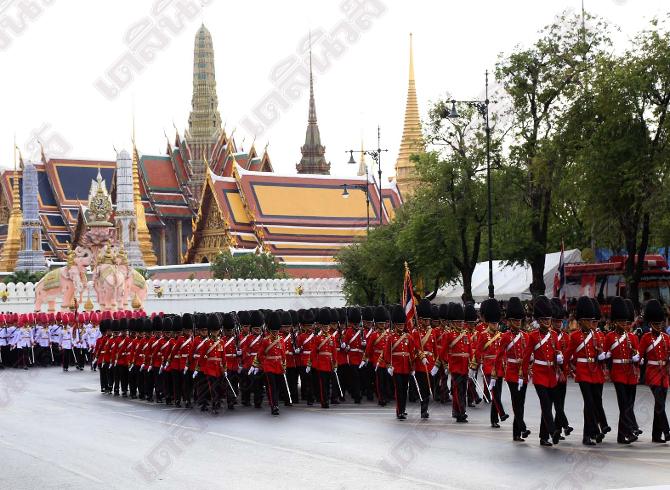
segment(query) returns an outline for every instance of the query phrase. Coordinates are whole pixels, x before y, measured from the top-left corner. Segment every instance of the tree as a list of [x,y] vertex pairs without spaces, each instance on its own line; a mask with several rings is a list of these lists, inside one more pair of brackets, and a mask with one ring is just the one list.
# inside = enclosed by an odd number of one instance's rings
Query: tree
[[533,295],[544,294],[546,287],[543,276],[553,207],[554,190],[558,187],[566,162],[562,139],[558,138],[556,128],[563,111],[571,105],[579,91],[587,82],[586,74],[595,57],[608,42],[606,25],[599,21],[590,29],[583,28],[581,17],[564,15],[553,24],[544,29],[539,40],[531,48],[518,50],[498,61],[497,77],[507,92],[511,105],[510,114],[515,122],[513,142],[510,146],[509,165],[513,167],[511,175],[517,175],[513,185],[521,191],[513,205],[518,207],[517,219],[507,223],[510,227],[508,235],[515,238],[506,243],[504,249],[508,257],[516,261],[528,261],[531,267],[533,279],[530,288]]
[[33,283],[37,283],[47,272],[31,272],[23,270],[24,271],[17,271],[5,277],[3,281],[6,284],[12,283],[16,283],[20,282],[25,284],[29,282]]
[[285,278],[287,276],[283,267],[275,258],[272,254],[266,253],[246,253],[233,255],[228,249],[219,253],[211,264],[211,268],[214,278],[221,279],[266,279]]

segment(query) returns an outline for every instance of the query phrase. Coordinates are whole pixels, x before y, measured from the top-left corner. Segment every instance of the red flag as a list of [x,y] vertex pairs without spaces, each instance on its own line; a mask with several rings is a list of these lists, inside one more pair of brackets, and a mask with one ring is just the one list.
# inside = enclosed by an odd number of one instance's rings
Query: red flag
[[561,245],[561,250],[558,267],[554,277],[553,288],[553,297],[559,297],[561,302],[565,307],[567,298],[565,288],[565,274],[564,251],[564,245],[562,240]]
[[408,329],[412,328],[414,319],[416,316],[416,307],[413,294],[413,288],[410,271],[406,262],[405,264],[405,270],[403,290],[403,295],[402,299],[406,318],[405,324]]

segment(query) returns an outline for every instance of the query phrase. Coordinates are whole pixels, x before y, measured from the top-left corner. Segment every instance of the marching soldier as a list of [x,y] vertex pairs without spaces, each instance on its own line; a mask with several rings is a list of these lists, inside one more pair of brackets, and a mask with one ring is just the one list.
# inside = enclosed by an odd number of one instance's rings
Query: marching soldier
[[439,318],[439,308],[433,308],[428,299],[422,299],[417,306],[418,327],[413,330],[411,337],[414,344],[417,350],[417,355],[414,361],[414,370],[416,373],[416,379],[419,387],[421,414],[421,418],[429,418],[428,406],[432,390],[432,379],[437,373],[439,369],[436,363],[438,347],[437,348],[436,333],[432,326],[434,318],[434,310],[437,309],[437,313]]
[[251,396],[253,392],[253,404],[255,408],[260,408],[263,400],[263,388],[264,380],[262,375],[254,370],[252,372],[253,363],[258,351],[258,346],[263,337],[263,326],[265,321],[264,314],[259,310],[253,310],[250,314],[251,330],[243,345],[242,350],[243,373],[247,373],[248,390],[243,392],[243,397],[242,401],[244,406],[250,406]]
[[468,333],[464,327],[464,312],[461,304],[450,303],[448,315],[454,329],[444,335],[442,344],[440,348],[439,357],[446,374],[451,373],[452,379],[452,395],[453,399],[452,410],[452,415],[458,423],[467,423],[466,402],[466,395],[469,364],[472,352]]
[[157,384],[161,386],[161,391],[165,399],[166,406],[172,405],[175,398],[172,371],[174,369],[178,369],[178,363],[172,357],[172,353],[176,345],[176,332],[173,323],[173,318],[169,316],[163,317],[163,326],[165,341],[159,352],[159,362],[161,363],[157,374],[159,381]]
[[34,344],[33,334],[29,325],[28,324],[27,316],[23,314],[19,316],[18,326],[20,327],[15,331],[14,338],[12,341],[12,347],[16,349],[18,353],[18,367],[27,370],[30,363],[30,352]]
[[195,336],[193,316],[189,313],[185,313],[182,318],[182,330],[185,340],[181,345],[179,349],[180,363],[180,369],[182,372],[182,379],[181,388],[182,386],[181,398],[184,402],[185,408],[192,408],[193,392],[193,370],[195,366],[195,360],[193,356],[196,348],[203,340],[199,333]]
[[[360,373],[361,377],[362,393],[368,401],[374,401],[375,385],[376,383],[375,374],[373,370],[373,365],[366,363],[363,367],[359,364]],[[374,312],[374,308],[370,306],[366,306],[361,309],[361,316],[364,332],[363,330],[364,336],[361,342],[361,348],[365,356],[365,354],[370,337],[375,331]]]
[[94,358],[93,363],[99,365],[99,374],[101,390],[101,393],[111,393],[110,384],[108,378],[108,372],[107,365],[109,361],[110,349],[111,345],[109,346],[111,338],[111,321],[105,318],[101,321],[100,330],[102,335],[97,339],[94,350]]
[[314,316],[312,311],[308,309],[298,310],[299,319],[301,326],[301,330],[298,336],[298,346],[296,350],[298,356],[299,372],[301,388],[301,398],[307,401],[308,406],[313,405],[315,398],[315,379],[314,374],[307,370],[311,356],[311,352],[314,347]]
[[63,372],[68,372],[71,358],[73,354],[74,333],[71,327],[69,318],[66,313],[62,318],[62,322],[59,339],[59,343],[62,359]]
[[382,355],[386,348],[389,323],[389,319],[388,312],[384,306],[377,306],[374,310],[374,317],[375,331],[369,336],[364,357],[359,367],[364,368],[369,363],[374,368],[375,386],[378,401],[378,405],[383,406],[387,405],[388,379],[386,373],[387,366]]
[[484,301],[481,305],[482,316],[487,328],[478,335],[477,339],[478,343],[475,350],[475,368],[479,367],[483,375],[483,389],[487,391],[489,400],[491,404],[490,411],[490,420],[492,428],[500,428],[499,421],[504,421],[510,416],[505,412],[502,402],[503,373],[502,360],[499,356],[501,341],[501,334],[499,330],[499,325],[501,314],[498,302],[490,299]]
[[665,409],[667,393],[669,385],[668,362],[670,355],[670,337],[663,330],[666,318],[661,304],[655,299],[651,299],[646,304],[644,310],[644,319],[649,323],[651,330],[643,335],[640,341],[638,354],[647,367],[645,373],[645,383],[649,386],[654,398],[654,414],[652,428],[652,442],[659,443],[665,443],[670,442],[670,428]]
[[637,426],[634,415],[634,395],[639,376],[638,376],[636,364],[640,359],[638,352],[638,341],[636,336],[632,335],[627,331],[628,324],[628,309],[623,299],[617,296],[612,299],[610,307],[610,320],[614,329],[608,333],[605,339],[605,346],[611,355],[612,363],[610,377],[615,387],[619,411],[617,442],[621,444],[630,444],[638,439],[636,432]]
[[207,399],[211,402],[212,414],[217,415],[221,405],[221,399],[224,392],[224,376],[225,372],[223,352],[223,345],[219,336],[221,327],[218,318],[217,314],[207,314],[207,329],[209,334],[210,344],[204,355],[204,362],[203,373],[206,377],[207,383]]
[[268,402],[273,416],[279,415],[279,410],[278,406],[279,398],[279,386],[284,385],[285,390],[288,394],[288,388],[285,375],[286,357],[286,348],[284,339],[279,332],[282,325],[281,313],[278,311],[273,311],[268,315],[266,324],[269,330],[269,334],[264,337],[259,343],[257,348],[258,352],[254,359],[252,368],[254,375],[264,375],[267,392]]
[[[558,350],[556,334],[551,328],[552,312],[551,303],[546,296],[538,296],[534,303],[534,317],[539,324],[538,328],[529,333],[528,340],[524,356],[524,371],[529,373],[532,362],[532,380],[541,406],[541,420],[539,436],[541,446],[551,446],[559,443],[561,432],[555,425],[552,408],[555,401],[555,389],[557,382],[559,366],[564,362],[562,353]],[[549,437],[553,439],[549,443]]]
[[233,410],[236,403],[236,394],[239,390],[239,375],[242,371],[242,367],[240,363],[240,359],[237,354],[237,346],[238,338],[235,332],[235,321],[232,314],[227,313],[223,315],[222,324],[224,334],[221,340],[223,346],[224,366],[227,373],[228,383],[226,383],[226,394],[227,406],[229,410]]
[[193,361],[192,378],[194,381],[194,403],[200,406],[202,412],[208,411],[208,405],[209,389],[207,381],[207,377],[205,373],[201,371],[205,364],[205,356],[212,344],[209,334],[207,316],[203,314],[199,314],[195,316],[195,321],[200,339],[193,352],[192,357]]
[[[554,405],[556,414],[555,419],[556,428],[562,431],[566,437],[574,430],[569,424],[564,408],[567,389],[567,383],[569,372],[569,364],[564,357],[564,362],[558,366],[557,371],[558,377],[557,384],[554,390],[555,398]],[[556,335],[557,349],[564,355],[568,351],[569,341],[569,334],[563,327],[564,320],[567,318],[567,313],[558,298],[552,298],[552,327]],[[561,440],[565,438],[561,435]]]
[[361,310],[357,307],[349,307],[347,314],[349,325],[346,332],[345,340],[348,356],[348,367],[350,386],[350,392],[355,404],[360,404],[362,397],[362,384],[361,380],[363,373],[359,367],[363,359],[364,351],[365,330],[362,324],[361,317]]
[[509,328],[501,337],[500,346],[496,363],[502,362],[504,378],[509,388],[514,417],[513,424],[513,441],[524,442],[531,432],[527,429],[524,419],[525,402],[528,377],[523,368],[523,360],[525,351],[528,344],[527,335],[523,330],[523,323],[526,317],[523,306],[518,297],[511,297],[508,302],[506,312],[506,318]]
[[597,422],[603,437],[607,433],[611,431],[606,416],[603,405],[602,395],[606,378],[607,362],[610,356],[605,347],[605,336],[602,330],[599,328],[602,316],[598,301],[594,298],[590,298],[593,305],[594,314],[594,318],[591,323],[591,329],[595,341],[598,354],[597,359],[599,368],[596,372],[598,379],[595,387],[596,393],[595,401]]
[[336,352],[336,346],[330,331],[331,315],[330,309],[326,308],[321,308],[318,313],[318,322],[320,330],[314,337],[314,346],[311,352],[311,356],[307,368],[308,373],[314,368],[318,384],[318,390],[320,402],[322,408],[329,408],[330,393],[332,378],[337,369]]
[[288,388],[290,391],[290,398],[284,382],[278,385],[280,396],[284,401],[285,406],[290,406],[294,403],[298,403],[298,380],[296,356],[294,352],[297,347],[297,340],[293,328],[293,321],[291,313],[288,311],[280,310],[281,327],[279,332],[283,339],[283,344],[286,350],[285,354],[286,374]]
[[40,313],[38,316],[39,323],[37,327],[35,335],[36,351],[36,358],[35,363],[42,367],[46,367],[49,364],[51,359],[50,352],[50,345],[48,327],[46,324],[47,316],[45,313]]

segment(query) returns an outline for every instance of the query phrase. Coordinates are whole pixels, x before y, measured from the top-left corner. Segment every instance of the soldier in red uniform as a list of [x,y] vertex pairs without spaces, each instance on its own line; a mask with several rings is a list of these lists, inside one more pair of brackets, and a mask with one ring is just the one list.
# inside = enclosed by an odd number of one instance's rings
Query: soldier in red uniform
[[181,390],[181,399],[184,403],[185,408],[192,408],[193,392],[193,370],[195,366],[195,362],[193,355],[196,348],[203,340],[200,335],[195,335],[194,328],[195,328],[193,316],[189,313],[185,313],[182,317],[182,329],[184,340],[179,348],[180,364],[180,369],[182,373]]
[[285,380],[286,360],[286,348],[284,339],[279,331],[281,327],[281,312],[277,311],[273,311],[268,316],[266,320],[266,325],[270,332],[259,342],[253,364],[254,374],[258,373],[265,377],[265,382],[268,400],[272,415],[275,416],[279,415],[279,387],[286,384]]
[[417,350],[417,355],[414,361],[414,369],[421,396],[421,418],[429,418],[429,414],[428,410],[434,377],[437,373],[439,369],[436,364],[438,348],[436,332],[432,326],[433,318],[436,309],[439,318],[439,308],[433,308],[428,299],[422,299],[417,306],[418,326],[411,333],[412,340]]
[[177,332],[174,327],[173,322],[173,317],[164,317],[163,324],[163,328],[165,332],[165,341],[160,351],[160,362],[163,362],[158,369],[157,377],[160,380],[158,384],[164,396],[166,405],[172,405],[175,398],[172,374],[172,370],[177,366],[171,365],[173,361],[172,353],[177,343]]
[[364,351],[363,343],[365,338],[365,331],[361,321],[361,310],[357,307],[350,307],[347,311],[347,315],[348,325],[345,334],[344,341],[346,345],[349,379],[350,392],[355,404],[360,404],[362,396],[361,387],[361,379],[362,371],[359,367],[363,359]]
[[[168,317],[164,318],[157,314],[153,319],[160,318],[157,327],[161,329],[157,331],[159,338],[157,344],[152,348],[151,357],[151,364],[148,371],[149,375],[153,377],[153,384],[155,391],[155,399],[156,403],[163,403],[165,395],[165,379],[162,370],[166,356],[167,349],[169,345],[168,341],[171,337],[171,322]],[[154,329],[158,328],[154,325]]]
[[504,377],[509,389],[514,417],[513,424],[513,441],[522,442],[531,434],[527,428],[524,419],[524,414],[527,385],[527,374],[523,368],[523,359],[527,344],[527,335],[523,330],[523,323],[526,317],[523,306],[518,297],[511,297],[507,303],[506,318],[509,328],[501,337],[496,364],[502,363]]
[[236,313],[239,324],[240,331],[238,332],[237,351],[239,361],[242,368],[239,375],[240,398],[244,406],[250,406],[252,379],[248,372],[249,368],[244,367],[247,360],[245,353],[248,347],[247,342],[251,341],[256,337],[250,335],[251,331],[251,316],[249,311],[243,310]]
[[195,319],[196,327],[201,341],[196,344],[192,356],[193,362],[192,377],[194,381],[194,404],[199,405],[202,412],[209,411],[209,403],[210,393],[207,376],[204,370],[206,363],[206,355],[213,342],[209,335],[208,321],[206,314],[196,314]]
[[100,328],[102,336],[97,339],[94,351],[96,364],[100,367],[99,372],[101,391],[103,393],[111,393],[111,389],[108,376],[109,372],[107,368],[109,362],[112,337],[111,336],[111,322],[107,317],[101,321]]
[[245,341],[242,345],[242,354],[243,372],[248,374],[249,391],[243,393],[242,403],[246,406],[250,406],[250,401],[251,393],[253,393],[253,403],[255,408],[260,408],[262,404],[264,379],[263,375],[255,371],[251,370],[254,358],[256,357],[258,350],[258,346],[263,337],[262,329],[265,321],[263,313],[259,310],[253,310],[250,314],[251,329],[250,334],[246,336]]
[[[119,319],[114,319],[112,322],[112,330],[114,333],[113,341],[111,343],[111,371],[113,379],[113,390],[114,396],[120,396],[120,386],[122,370],[122,366],[119,365],[120,357],[122,363],[125,356],[124,349],[126,348],[127,338],[124,329],[123,331]],[[126,321],[123,317],[124,327]]]
[[575,367],[575,381],[579,384],[584,402],[584,420],[583,445],[592,446],[597,442],[601,442],[604,436],[598,426],[596,402],[598,395],[598,389],[597,385],[602,379],[601,367],[598,363],[598,353],[596,340],[591,325],[595,317],[595,312],[590,298],[582,296],[578,299],[575,312],[575,316],[579,328],[571,334],[569,343],[568,352],[565,356]]
[[301,398],[307,401],[308,406],[313,405],[316,391],[314,374],[307,370],[312,350],[314,347],[314,316],[312,311],[308,309],[303,309],[298,311],[300,326],[300,331],[297,337],[297,348],[295,349],[298,359],[299,373],[301,389]]
[[610,320],[614,329],[608,333],[605,339],[605,347],[611,356],[612,362],[610,377],[615,387],[619,411],[617,442],[621,444],[628,444],[637,440],[636,427],[634,416],[634,392],[639,378],[636,365],[640,358],[638,352],[638,343],[636,335],[630,336],[627,331],[628,321],[628,309],[623,299],[617,296],[612,299],[610,306]]
[[129,328],[131,339],[128,348],[128,386],[129,396],[132,400],[137,398],[137,369],[135,365],[135,361],[137,352],[137,348],[141,340],[141,331],[138,327],[140,320],[136,318],[129,319]]
[[395,305],[391,310],[392,330],[389,334],[384,352],[382,354],[382,359],[386,360],[387,370],[393,381],[396,403],[396,419],[403,420],[407,418],[406,407],[407,397],[407,393],[409,386],[409,378],[415,376],[414,366],[414,362],[417,357],[417,349],[412,337],[406,330],[405,321],[406,321],[404,309],[401,305]]
[[236,393],[239,392],[239,375],[242,370],[240,359],[237,354],[237,343],[239,340],[235,333],[235,319],[231,313],[225,313],[222,318],[222,326],[224,334],[222,338],[224,362],[228,380],[226,383],[226,394],[227,406],[229,410],[233,410],[236,403]]
[[[541,446],[551,446],[559,443],[561,432],[555,425],[552,408],[555,401],[555,389],[558,379],[561,365],[564,361],[562,352],[558,348],[557,336],[551,328],[552,312],[552,304],[546,296],[540,296],[535,299],[533,307],[534,311],[533,316],[540,326],[528,334],[528,341],[524,355],[524,372],[530,372],[530,366],[532,362],[532,380],[541,406],[541,421],[539,435]],[[552,442],[548,441],[551,436]]]
[[645,377],[645,383],[649,386],[654,397],[654,414],[652,428],[652,442],[659,443],[665,443],[670,442],[670,428],[665,409],[667,394],[669,383],[668,363],[670,356],[670,337],[662,331],[665,325],[665,315],[661,305],[656,299],[651,299],[646,303],[644,311],[644,319],[650,325],[651,330],[643,335],[640,341],[638,354],[646,364]]
[[388,336],[389,317],[388,312],[384,306],[377,306],[374,310],[375,331],[371,333],[368,339],[364,357],[361,363],[361,368],[364,368],[369,362],[374,370],[375,384],[375,389],[379,405],[384,407],[387,403],[388,379],[386,370],[387,366],[382,355],[386,347]]
[[[293,327],[293,320],[290,311],[279,310],[281,325],[279,333],[283,340],[283,344],[286,350],[284,357],[286,366],[286,373],[287,383],[280,383],[277,388],[279,389],[279,396],[284,402],[284,406],[290,406],[294,403],[298,403],[298,380],[296,358],[295,350],[298,338],[294,336]],[[290,391],[290,398],[286,386]]]
[[181,399],[183,375],[183,369],[180,362],[181,358],[180,349],[185,340],[180,315],[175,315],[171,317],[172,327],[172,344],[167,355],[164,368],[170,389],[166,394],[166,404],[174,403],[176,407],[181,407]]
[[[373,401],[376,390],[375,388],[376,384],[375,374],[371,363],[359,364],[359,369],[361,381],[361,390],[362,396],[365,396],[368,401]],[[361,318],[363,326],[361,345],[364,356],[367,348],[370,336],[375,332],[374,313],[374,308],[371,306],[366,306],[361,309]]]
[[[436,366],[438,370],[434,377],[435,396],[439,397],[439,401],[443,404],[451,402],[451,397],[449,393],[449,382],[448,370],[441,368],[441,362],[439,358],[439,349],[443,341],[443,336],[451,329],[449,318],[449,304],[441,304],[438,309],[440,318],[439,325],[433,327],[436,333],[437,352],[436,357]],[[472,305],[468,304],[465,309],[466,317],[468,313],[468,307],[472,308],[475,319],[477,315]],[[431,325],[434,325],[433,321],[431,319]]]
[[442,365],[445,366],[445,374],[450,372],[452,376],[452,416],[460,423],[467,423],[466,402],[466,395],[469,364],[472,352],[469,336],[464,327],[464,314],[463,307],[456,303],[450,303],[448,315],[453,328],[443,336],[442,343],[440,347],[439,357]]
[[[567,389],[567,381],[569,373],[569,363],[565,358],[565,354],[568,350],[569,342],[569,335],[567,331],[564,327],[564,321],[567,317],[567,313],[558,298],[552,298],[552,328],[556,335],[557,344],[557,348],[564,356],[564,361],[557,369],[558,376],[557,384],[554,390],[555,398],[554,404],[556,416],[555,417],[555,425],[557,429],[561,430],[566,437],[574,430],[569,424],[564,408]],[[565,438],[561,435],[561,440]]]
[[151,320],[147,317],[138,320],[141,331],[141,336],[139,336],[137,344],[135,348],[135,354],[133,360],[133,372],[136,377],[138,398],[143,401],[146,397],[146,375],[145,368],[147,360],[146,358],[146,354],[151,335]]
[[346,312],[346,308],[331,309],[331,314],[332,322],[331,326],[332,336],[336,346],[336,361],[338,370],[337,375],[332,377],[331,396],[331,404],[337,404],[345,399],[344,394],[348,389],[348,375],[347,371],[348,361],[348,357],[347,346],[345,340],[345,334],[347,325]]
[[320,308],[317,321],[321,330],[314,337],[314,346],[311,352],[311,356],[307,369],[308,373],[313,367],[318,381],[318,391],[322,408],[329,408],[330,392],[333,375],[336,371],[337,367],[335,342],[331,334],[331,311],[327,308]]
[[224,391],[224,384],[226,384],[224,377],[225,370],[223,353],[224,349],[220,337],[220,325],[218,315],[214,313],[209,313],[206,318],[209,341],[209,346],[205,351],[203,363],[203,373],[206,377],[207,387],[207,396],[205,397],[211,405],[211,411],[213,415],[217,415],[221,406],[221,401]]
[[487,328],[477,335],[477,345],[475,349],[475,367],[480,369],[484,376],[483,382],[483,388],[488,395],[491,404],[490,411],[490,420],[492,428],[500,428],[499,421],[504,421],[510,416],[505,412],[502,402],[503,373],[502,360],[499,356],[501,341],[501,334],[499,330],[499,324],[501,317],[500,307],[496,300],[485,300],[481,305],[480,310]]
[[600,327],[602,317],[600,307],[598,302],[595,298],[591,298],[595,315],[594,319],[591,323],[591,329],[593,333],[597,351],[598,351],[597,363],[599,368],[597,371],[598,381],[595,386],[596,392],[595,404],[596,408],[596,416],[597,422],[603,436],[611,430],[608,423],[603,405],[602,395],[606,378],[607,362],[611,355],[607,350],[605,346],[605,335]]

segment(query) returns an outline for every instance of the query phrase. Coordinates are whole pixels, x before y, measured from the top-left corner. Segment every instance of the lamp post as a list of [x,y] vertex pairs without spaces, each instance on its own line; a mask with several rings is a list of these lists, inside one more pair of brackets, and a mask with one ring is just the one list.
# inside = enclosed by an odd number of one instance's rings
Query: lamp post
[[[349,189],[356,189],[364,191],[366,196],[366,207],[367,231],[367,235],[369,235],[370,229],[370,209],[369,188],[369,184],[365,185],[357,184],[345,184],[340,185],[343,189],[342,197],[346,199],[349,197]],[[367,172],[367,166],[366,168],[366,174]]]
[[[352,154],[356,152],[362,155],[368,155],[374,160],[377,165],[378,181],[379,205],[379,224],[381,227],[383,220],[383,210],[382,187],[381,188],[382,181],[381,156],[382,152],[388,152],[388,149],[381,149],[380,144],[380,128],[378,125],[378,148],[370,150],[360,149],[362,150],[347,150],[346,152],[350,153],[349,164],[357,164]],[[366,164],[366,181],[368,178],[368,170]]]
[[490,158],[491,132],[489,116],[489,106],[490,102],[488,97],[489,79],[489,73],[487,69],[485,76],[485,100],[467,100],[463,101],[451,100],[451,110],[445,109],[441,116],[444,118],[459,118],[460,116],[456,108],[456,104],[465,104],[476,109],[484,119],[486,128],[486,163],[487,197],[487,217],[488,239],[488,256],[489,282],[488,289],[490,298],[494,298],[493,270],[492,247],[492,191],[490,167]]

